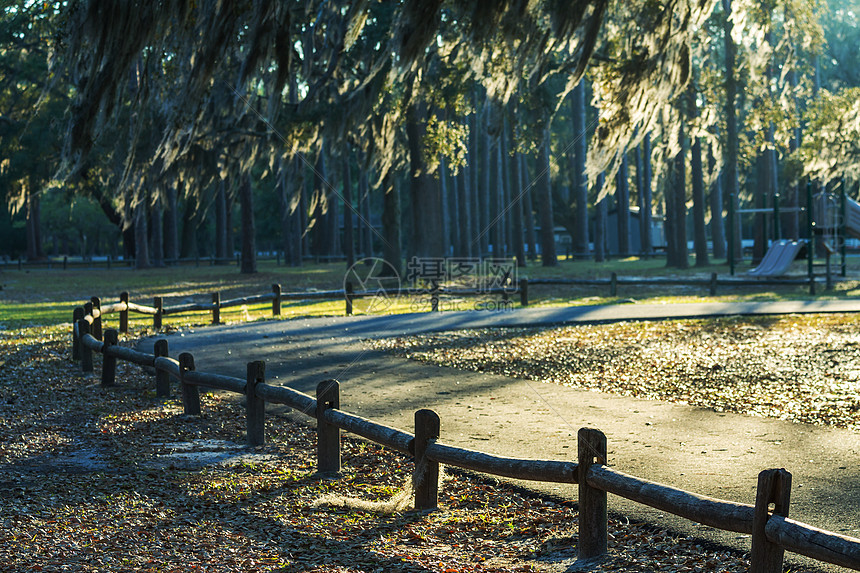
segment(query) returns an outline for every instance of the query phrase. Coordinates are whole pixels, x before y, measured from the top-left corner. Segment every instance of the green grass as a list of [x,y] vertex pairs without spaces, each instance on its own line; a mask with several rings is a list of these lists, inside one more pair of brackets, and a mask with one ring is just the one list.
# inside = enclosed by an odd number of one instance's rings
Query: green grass
[[[129,291],[131,301],[152,306],[155,295],[163,297],[165,306],[194,302],[209,302],[213,292],[221,292],[222,300],[270,292],[272,283],[280,283],[284,292],[342,289],[345,263],[310,264],[300,268],[277,266],[274,261],[260,261],[258,274],[240,275],[236,266],[188,266],[136,271],[127,267],[100,268],[36,269],[19,271],[13,266],[0,271],[0,329],[70,323],[73,309],[97,295],[106,304],[118,301],[120,292]],[[811,299],[806,286],[782,286],[720,287],[717,297],[709,297],[706,287],[662,286],[645,287],[618,285],[618,297],[609,297],[606,287],[590,287],[547,285],[530,288],[531,305],[538,306],[609,304],[626,301],[669,303],[705,301],[741,301]],[[562,260],[558,266],[545,268],[535,261],[517,271],[520,278],[608,278],[613,271],[620,277],[708,277],[713,272],[728,277],[728,267],[723,260],[704,268],[667,269],[663,258],[640,259],[632,257],[604,262]],[[343,315],[345,302],[339,299],[320,301],[283,301],[282,318],[308,316]],[[860,258],[850,257],[847,279],[838,281],[832,291],[826,293],[820,283],[818,299],[860,297]],[[261,304],[222,309],[222,322],[271,319],[271,304]],[[430,310],[425,300],[397,299],[382,312],[397,313]],[[205,324],[210,320],[207,312],[165,316],[165,323]],[[453,300],[442,301],[443,308],[472,309],[475,299]],[[151,317],[131,314],[132,326],[151,324]],[[797,261],[791,275],[805,276],[805,261]],[[746,275],[749,265],[737,265],[736,276]],[[358,300],[355,313],[363,313],[367,303]]]

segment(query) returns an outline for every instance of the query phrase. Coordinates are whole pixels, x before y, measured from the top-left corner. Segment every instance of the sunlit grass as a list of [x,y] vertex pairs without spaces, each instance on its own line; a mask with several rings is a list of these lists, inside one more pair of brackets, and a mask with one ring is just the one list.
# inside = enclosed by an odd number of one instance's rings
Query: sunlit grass
[[[236,266],[189,266],[140,270],[115,265],[111,268],[32,269],[19,271],[11,266],[0,272],[0,328],[7,329],[71,322],[73,310],[94,296],[99,296],[103,305],[118,302],[121,291],[128,291],[133,302],[151,307],[155,296],[163,297],[165,306],[191,303],[209,303],[213,292],[220,292],[222,300],[271,292],[271,284],[280,284],[284,293],[342,289],[346,268],[344,263],[310,264],[298,268],[275,265],[275,261],[260,261],[258,274],[240,275]],[[617,296],[610,298],[607,286],[531,285],[530,306],[558,306],[612,304],[623,302],[656,303],[764,301],[850,298],[860,296],[860,258],[850,257],[848,263],[848,279],[836,281],[833,291],[825,292],[823,281],[819,282],[818,296],[812,298],[806,285],[729,287],[719,286],[717,297],[710,297],[706,286],[644,286],[618,285]],[[540,262],[530,261],[527,267],[516,270],[519,278],[608,278],[614,272],[620,277],[655,277],[662,276],[706,278],[716,272],[721,278],[730,276],[725,260],[697,269],[691,256],[689,269],[667,269],[663,257],[645,258],[632,257],[603,262],[563,260],[555,267],[541,267]],[[281,318],[345,315],[345,301],[341,298],[327,300],[283,300]],[[361,298],[355,301],[355,314],[372,314],[422,312],[431,310],[427,298],[397,297],[380,305]],[[240,307],[222,308],[221,323],[255,320],[272,319],[271,302]],[[461,299],[441,298],[442,310],[465,310],[475,308],[475,303],[500,300],[499,296]],[[164,324],[208,324],[212,320],[209,312],[164,316]],[[131,326],[152,325],[152,317],[131,313]],[[804,277],[806,261],[797,261],[790,271],[797,278]],[[745,277],[749,264],[738,264],[735,276]],[[510,297],[514,307],[519,306],[519,294]],[[118,317],[109,315],[105,321],[117,321]]]

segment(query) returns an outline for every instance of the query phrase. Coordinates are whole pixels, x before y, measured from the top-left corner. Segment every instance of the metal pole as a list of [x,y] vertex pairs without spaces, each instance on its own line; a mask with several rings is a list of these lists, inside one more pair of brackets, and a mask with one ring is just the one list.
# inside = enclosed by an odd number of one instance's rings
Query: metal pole
[[734,208],[735,194],[731,193],[729,197],[728,212],[728,241],[729,245],[728,254],[729,271],[731,276],[734,276],[735,272],[735,233],[734,229],[735,225],[735,210]]

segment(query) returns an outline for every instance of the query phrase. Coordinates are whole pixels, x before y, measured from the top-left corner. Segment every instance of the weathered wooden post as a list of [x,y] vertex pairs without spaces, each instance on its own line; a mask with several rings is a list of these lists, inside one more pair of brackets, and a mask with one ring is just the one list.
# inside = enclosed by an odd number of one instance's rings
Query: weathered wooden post
[[183,406],[185,415],[201,415],[201,409],[199,393],[199,388],[195,385],[186,382],[185,377],[186,373],[195,369],[193,356],[189,353],[183,353],[178,356]]
[[103,340],[102,322],[101,318],[100,299],[101,298],[93,296],[91,300],[93,307],[93,316],[94,318],[92,326],[92,333],[95,338],[99,340]]
[[[159,399],[169,397],[170,393],[170,375],[166,370],[160,369],[156,366],[155,371],[156,395]],[[163,357],[168,357],[168,341],[165,339],[157,339],[154,344],[154,355],[156,358]]]
[[[84,316],[88,316],[86,315],[92,316],[93,312],[93,305],[91,301],[90,302],[86,302],[83,306],[84,310]],[[91,334],[91,329],[90,332]]]
[[717,292],[717,285],[718,277],[717,273],[712,273],[710,280],[709,293],[711,297],[716,296]]
[[761,472],[758,477],[753,523],[750,558],[750,573],[782,573],[783,567],[784,549],[779,545],[768,541],[765,530],[766,524],[771,514],[770,504],[773,504],[772,514],[787,517],[789,512],[791,481],[791,474],[784,469],[769,469]]
[[415,412],[415,472],[413,478],[413,486],[415,497],[415,508],[419,510],[426,510],[435,509],[438,505],[438,494],[439,466],[438,462],[429,459],[426,454],[427,447],[440,436],[440,419],[437,413],[428,409],[423,409]]
[[345,289],[346,307],[345,312],[346,316],[351,316],[353,313],[353,299],[354,289],[351,281],[345,281]]
[[220,320],[221,298],[220,292],[216,292],[212,294],[212,324],[215,325],[220,324]]
[[126,290],[120,293],[120,302],[124,305],[124,309],[121,309],[119,315],[119,331],[124,334],[127,334],[129,330],[129,311],[128,307],[129,299],[129,294]]
[[163,303],[163,298],[159,296],[154,297],[154,306],[156,310],[155,314],[153,316],[153,328],[156,330],[160,330],[162,327]]
[[439,312],[439,289],[437,281],[433,280],[435,281],[431,281],[431,312]]
[[261,361],[255,361],[247,364],[246,405],[247,431],[247,440],[249,446],[258,446],[265,443],[265,400],[257,395],[256,391],[257,385],[265,383],[265,363]]
[[519,281],[521,304],[522,307],[528,307],[529,303],[529,291],[528,293],[529,282],[527,278],[524,278]]
[[612,271],[610,278],[610,296],[613,297],[617,296],[617,273]]
[[117,357],[110,354],[109,348],[118,344],[118,331],[113,329],[108,329],[104,331],[104,337],[103,358],[101,384],[103,386],[114,386],[116,382]]
[[75,362],[81,360],[81,348],[79,335],[80,334],[76,327],[77,323],[85,316],[85,312],[83,307],[76,307],[73,312],[72,345],[72,358]]
[[[80,343],[81,357],[81,365],[83,373],[90,373],[94,372],[92,351],[89,346],[88,346],[82,342]],[[78,322],[78,333],[81,340],[86,335],[90,333],[90,324],[86,319],[82,318]]]
[[589,428],[581,428],[578,433],[578,456],[579,530],[578,559],[589,559],[605,555],[607,551],[607,495],[605,491],[589,486],[587,480],[588,471],[593,464],[606,464],[606,458],[607,444],[605,435],[600,430]]
[[317,428],[317,447],[318,473],[340,472],[341,468],[340,435],[340,428],[325,421],[324,412],[328,409],[336,409],[340,408],[339,397],[339,383],[335,380],[326,380],[319,383],[316,390],[316,396],[317,406],[316,410]]
[[281,301],[282,289],[280,284],[272,284],[273,298],[273,304],[272,308],[273,316],[281,316]]

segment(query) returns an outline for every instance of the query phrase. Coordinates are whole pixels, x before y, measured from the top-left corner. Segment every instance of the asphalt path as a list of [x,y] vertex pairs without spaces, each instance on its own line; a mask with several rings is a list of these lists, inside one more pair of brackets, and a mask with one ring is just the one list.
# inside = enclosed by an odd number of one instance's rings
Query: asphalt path
[[[595,427],[607,434],[610,465],[629,474],[717,498],[753,504],[758,473],[767,468],[785,468],[793,474],[790,517],[843,535],[860,536],[860,433],[651,400],[643,400],[484,373],[423,364],[371,349],[365,340],[460,329],[598,323],[631,320],[804,313],[860,312],[860,301],[790,301],[767,303],[642,304],[518,309],[506,312],[478,311],[297,319],[214,326],[185,331],[168,337],[171,357],[181,352],[193,352],[197,370],[244,377],[248,361],[265,360],[268,383],[285,385],[313,394],[317,382],[334,377],[341,382],[341,409],[412,432],[414,410],[433,408],[442,418],[441,442],[513,457],[576,460],[576,432],[581,427]],[[741,549],[749,549],[749,537],[710,528],[610,495],[610,511]],[[573,500],[577,497],[576,486],[528,482],[526,486]],[[154,338],[142,342],[143,349],[150,351]],[[809,561],[788,556],[787,560],[809,565]],[[837,567],[821,566],[824,571],[840,571]]]

